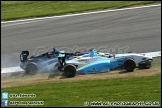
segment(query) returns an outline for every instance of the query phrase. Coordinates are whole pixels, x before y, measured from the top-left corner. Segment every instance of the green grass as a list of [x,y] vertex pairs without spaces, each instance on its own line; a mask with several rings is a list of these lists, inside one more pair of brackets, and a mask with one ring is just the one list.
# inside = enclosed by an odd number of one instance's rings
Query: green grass
[[[41,82],[33,84],[23,85],[15,87],[2,88],[0,92],[6,92],[18,94],[21,93],[31,94],[30,93],[36,94],[36,98],[9,98],[9,101],[44,101],[44,106],[67,106],[65,107],[72,106],[84,106],[84,102],[89,101],[87,102],[100,101],[105,102],[107,101],[112,102],[117,101],[122,102],[120,101],[137,102],[143,101],[146,102],[159,102],[161,105],[161,74],[154,74],[156,75],[148,76],[143,76],[133,77],[135,76],[119,78],[99,79],[90,80],[70,81],[45,82]],[[161,64],[161,57],[156,57],[152,63],[153,68],[160,68]]]
[[70,13],[74,13],[88,11],[96,10],[109,9],[128,7],[133,6],[150,4],[159,3],[161,3],[161,1],[1,1],[1,20],[6,20],[4,21],[10,20],[24,18],[31,18],[38,17],[49,16],[60,15]]
[[73,81],[63,82],[46,82],[28,85],[16,87],[11,87],[2,89],[1,92],[6,92],[19,94],[20,93],[24,93],[28,94],[31,93],[36,94],[36,98],[10,98],[9,101],[44,101],[44,106],[81,106],[85,105],[83,103],[87,101],[89,102],[96,101],[104,101],[102,102],[111,101],[109,102],[118,101],[127,101],[131,102],[136,101],[142,101],[147,102],[145,101],[154,102],[156,101],[159,102],[161,101],[161,74],[157,74],[157,75],[145,77],[139,77],[119,78],[106,79],[94,80]]
[[152,67],[155,68],[159,68],[160,67],[161,69],[161,56],[157,57],[154,57],[152,63]]

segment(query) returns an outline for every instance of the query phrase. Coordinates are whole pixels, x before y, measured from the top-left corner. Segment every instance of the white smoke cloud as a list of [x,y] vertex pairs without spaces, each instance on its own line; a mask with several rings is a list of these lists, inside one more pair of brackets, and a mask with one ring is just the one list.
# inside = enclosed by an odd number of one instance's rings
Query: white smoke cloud
[[12,53],[12,52],[9,54],[1,55],[1,68],[5,68],[10,67],[20,66],[20,53]]

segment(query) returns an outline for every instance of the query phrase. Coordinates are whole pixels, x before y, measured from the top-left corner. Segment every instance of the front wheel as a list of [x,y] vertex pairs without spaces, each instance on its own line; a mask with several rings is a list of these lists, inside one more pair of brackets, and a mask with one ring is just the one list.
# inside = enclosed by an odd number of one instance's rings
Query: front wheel
[[127,59],[124,63],[124,69],[125,69],[129,72],[133,72],[136,67],[136,62],[135,64],[134,60],[130,59]]
[[66,65],[64,69],[64,75],[68,77],[74,77],[76,74],[76,67],[73,65]]

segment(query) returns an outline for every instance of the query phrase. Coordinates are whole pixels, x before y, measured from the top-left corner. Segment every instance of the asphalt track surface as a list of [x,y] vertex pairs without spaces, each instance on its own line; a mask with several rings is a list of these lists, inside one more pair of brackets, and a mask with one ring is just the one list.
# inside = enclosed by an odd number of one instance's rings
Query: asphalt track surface
[[100,13],[83,15],[64,17],[47,19],[35,21],[28,23],[29,22],[21,23],[16,22],[8,23],[1,23],[1,67],[6,67],[17,66],[20,64],[19,57],[22,50],[28,50],[30,53],[30,55],[36,54],[40,54],[44,52],[51,51],[54,46],[59,49],[63,49],[67,51],[86,50],[92,48],[102,51],[107,51],[111,53],[121,53],[125,52],[132,51],[139,53],[146,52],[161,51],[161,4],[160,6],[135,9],[109,12]]

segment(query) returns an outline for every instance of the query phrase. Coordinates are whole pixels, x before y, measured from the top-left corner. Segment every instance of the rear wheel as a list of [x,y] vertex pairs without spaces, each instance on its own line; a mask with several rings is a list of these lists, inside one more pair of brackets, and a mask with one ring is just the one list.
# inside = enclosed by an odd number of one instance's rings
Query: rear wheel
[[76,67],[73,65],[66,65],[64,69],[64,75],[68,77],[74,77],[76,74]]
[[136,62],[135,64],[134,60],[130,59],[127,59],[124,63],[124,69],[125,69],[129,72],[133,72],[136,67]]
[[27,64],[25,73],[30,75],[34,75],[37,74],[38,70],[37,65],[34,63],[30,63],[28,64]]

